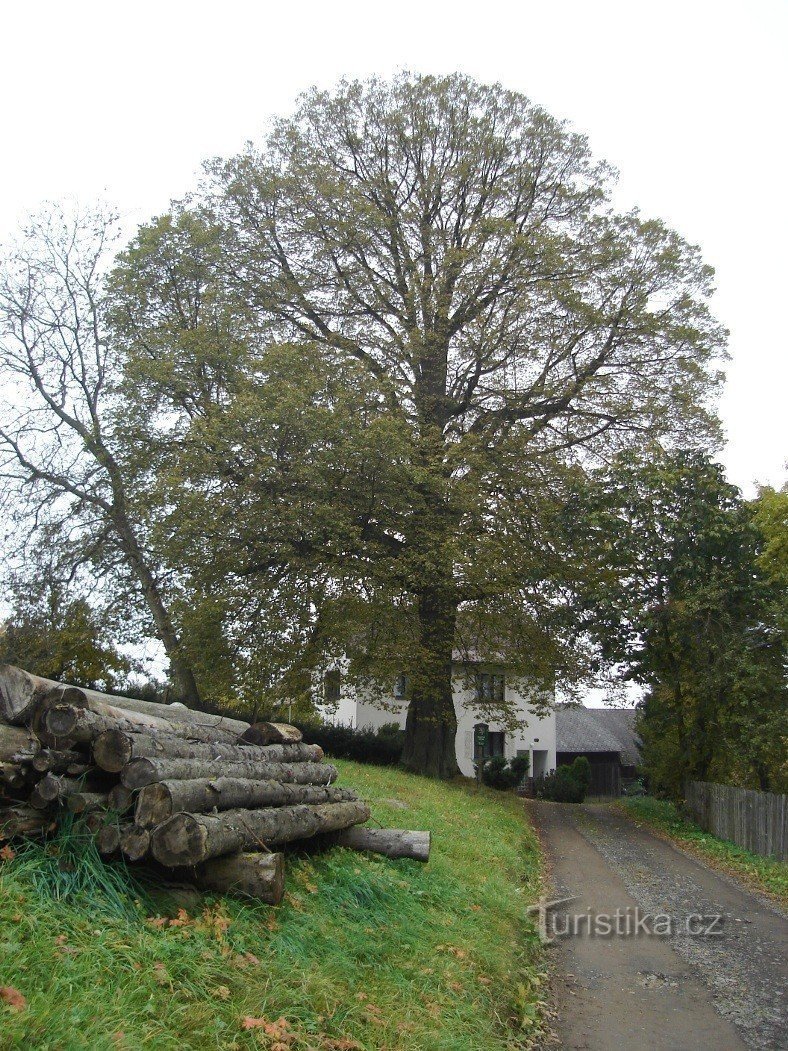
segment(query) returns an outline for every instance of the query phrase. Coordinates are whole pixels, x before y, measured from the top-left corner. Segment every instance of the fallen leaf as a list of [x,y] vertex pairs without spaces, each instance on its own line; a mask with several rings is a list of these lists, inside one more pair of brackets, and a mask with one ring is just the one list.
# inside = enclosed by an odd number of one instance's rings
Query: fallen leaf
[[14,1010],[21,1011],[27,1007],[27,999],[17,989],[11,986],[2,986],[0,989],[0,1001],[2,1001]]
[[223,1000],[227,1000],[230,996],[230,989],[225,986],[218,986],[216,989],[216,994],[219,998]]
[[0,860],[5,861],[11,861],[16,857],[16,853],[10,845],[4,845],[0,850]]
[[243,1029],[248,1030],[259,1028],[261,1028],[267,1024],[267,1020],[264,1018],[256,1018],[249,1016],[243,1016],[241,1024]]

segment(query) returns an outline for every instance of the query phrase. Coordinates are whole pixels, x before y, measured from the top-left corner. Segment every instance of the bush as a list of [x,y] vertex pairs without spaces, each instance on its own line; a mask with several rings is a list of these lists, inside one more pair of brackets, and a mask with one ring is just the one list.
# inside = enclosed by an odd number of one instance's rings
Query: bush
[[400,761],[404,745],[404,732],[394,723],[385,724],[376,731],[371,729],[355,729],[351,726],[326,724],[296,723],[307,742],[320,745],[329,757],[355,760],[359,762],[385,766],[397,765]]
[[488,786],[500,790],[506,790],[515,786],[514,776],[504,756],[494,756],[484,761],[482,766],[481,775],[482,782]]
[[484,761],[481,773],[481,778],[484,784],[499,790],[507,790],[518,786],[523,780],[529,769],[529,755],[514,756],[508,763],[504,756],[495,756]]
[[509,762],[509,766],[515,777],[515,785],[521,784],[528,774],[530,767],[530,759],[528,753],[514,756]]
[[574,775],[583,788],[583,797],[587,794],[591,779],[591,765],[587,757],[583,756],[578,756],[574,761],[571,768],[574,772]]
[[585,797],[590,779],[590,765],[586,757],[578,757],[572,764],[559,766],[556,771],[537,780],[535,790],[537,798],[564,803],[582,803]]

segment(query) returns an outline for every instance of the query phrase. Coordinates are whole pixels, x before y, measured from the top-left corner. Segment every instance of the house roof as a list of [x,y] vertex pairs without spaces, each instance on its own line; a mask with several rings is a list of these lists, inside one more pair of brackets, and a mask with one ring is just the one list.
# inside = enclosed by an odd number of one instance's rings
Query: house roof
[[640,764],[639,740],[635,731],[636,709],[595,709],[580,707],[563,706],[556,709],[556,752],[619,752],[623,765],[636,765]]

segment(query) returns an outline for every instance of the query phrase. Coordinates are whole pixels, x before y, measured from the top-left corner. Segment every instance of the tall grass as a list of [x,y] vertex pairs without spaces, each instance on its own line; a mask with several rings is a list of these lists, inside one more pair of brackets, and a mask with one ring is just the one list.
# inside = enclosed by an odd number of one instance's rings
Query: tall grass
[[278,910],[226,898],[198,899],[177,916],[152,890],[135,885],[125,870],[89,875],[96,860],[92,855],[82,876],[66,869],[64,883],[45,850],[29,848],[0,867],[0,984],[16,987],[28,1000],[24,1010],[0,1007],[0,1046],[49,1049],[182,1048],[253,1048],[331,1051],[386,1048],[413,1051],[491,1051],[527,1047],[539,1031],[544,959],[525,909],[539,891],[539,861],[536,843],[521,802],[511,796],[458,784],[438,784],[388,769],[341,762],[342,780],[370,799],[374,816],[386,825],[433,830],[433,852],[429,865],[383,859],[338,849],[317,855],[302,854],[289,860],[286,901]]

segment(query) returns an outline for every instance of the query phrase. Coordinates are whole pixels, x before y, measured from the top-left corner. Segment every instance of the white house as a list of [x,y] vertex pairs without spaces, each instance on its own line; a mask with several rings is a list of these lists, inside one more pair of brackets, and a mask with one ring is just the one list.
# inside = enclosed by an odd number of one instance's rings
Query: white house
[[[483,756],[503,755],[510,758],[524,752],[529,755],[531,776],[539,776],[556,769],[556,724],[554,707],[546,716],[538,716],[530,706],[528,693],[511,678],[507,678],[505,668],[494,668],[456,660],[453,669],[454,701],[457,718],[456,753],[459,768],[465,776],[474,777],[474,759],[480,757],[480,743],[485,741]],[[326,717],[336,724],[375,729],[385,724],[396,722],[404,729],[407,709],[403,678],[394,687],[391,694],[382,698],[383,704],[368,697],[345,681],[339,668],[335,667],[325,673],[324,692],[327,702]],[[480,697],[496,698],[502,694],[509,710],[514,711],[520,725],[516,731],[508,732],[503,726],[479,712],[478,701]],[[486,727],[486,734],[475,733],[478,726]]]

